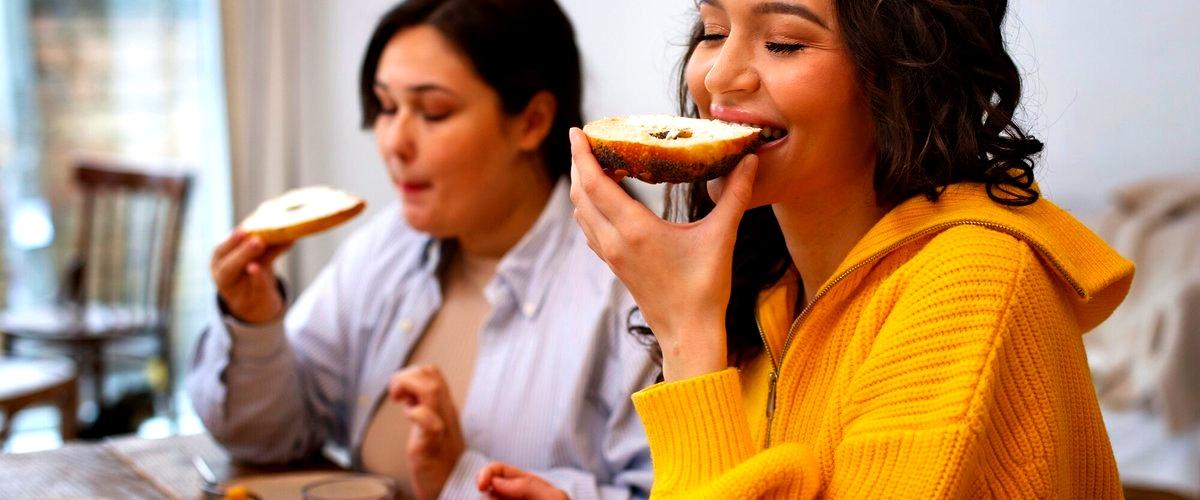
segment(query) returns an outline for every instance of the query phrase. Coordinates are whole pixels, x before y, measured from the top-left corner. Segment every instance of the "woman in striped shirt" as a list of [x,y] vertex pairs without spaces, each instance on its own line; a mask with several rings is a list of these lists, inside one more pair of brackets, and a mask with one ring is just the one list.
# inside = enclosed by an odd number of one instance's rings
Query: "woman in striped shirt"
[[[646,347],[625,333],[633,303],[627,291],[588,247],[573,219],[566,178],[569,156],[566,129],[580,124],[580,69],[572,26],[553,0],[410,0],[383,15],[368,46],[360,80],[363,126],[374,130],[379,150],[402,203],[386,207],[351,238],[290,308],[269,268],[286,247],[266,248],[255,238],[236,233],[214,251],[212,273],[219,290],[221,311],[199,343],[188,381],[192,399],[209,430],[236,458],[258,462],[286,462],[332,446],[348,452],[351,467],[396,476],[404,494],[422,498],[477,496],[476,474],[492,461],[504,461],[536,472],[536,482],[556,494],[584,498],[645,497],[650,487],[650,465],[644,434],[628,398],[632,392],[652,382],[657,372]],[[502,496],[514,486],[500,476],[483,488]]]

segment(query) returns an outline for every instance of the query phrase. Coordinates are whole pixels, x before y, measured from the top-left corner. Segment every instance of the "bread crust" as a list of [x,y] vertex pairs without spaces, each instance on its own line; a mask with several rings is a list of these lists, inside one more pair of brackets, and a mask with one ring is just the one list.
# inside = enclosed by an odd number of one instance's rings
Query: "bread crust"
[[675,183],[706,181],[724,176],[730,172],[744,156],[756,150],[763,143],[757,133],[729,139],[703,141],[687,147],[670,147],[648,141],[604,139],[588,134],[585,126],[585,132],[595,157],[606,172],[630,176],[651,184],[664,182]]
[[366,204],[364,200],[359,199],[355,204],[346,208],[328,213],[320,217],[307,219],[299,223],[244,231],[248,234],[259,237],[266,245],[276,245],[291,242],[303,237],[330,229],[355,217],[365,209]]

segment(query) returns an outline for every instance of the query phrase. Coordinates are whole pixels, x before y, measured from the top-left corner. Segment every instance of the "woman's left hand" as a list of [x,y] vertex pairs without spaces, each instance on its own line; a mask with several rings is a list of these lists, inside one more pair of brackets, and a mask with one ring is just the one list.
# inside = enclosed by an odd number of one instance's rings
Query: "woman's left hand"
[[556,488],[537,475],[507,464],[499,462],[493,462],[480,470],[476,477],[478,490],[489,498],[493,499],[566,500],[570,499],[565,492]]
[[408,464],[415,495],[419,499],[434,499],[438,497],[465,448],[465,443],[458,415],[446,382],[437,367],[431,365],[405,368],[393,375],[389,383],[389,397],[405,404],[405,415],[412,424],[407,447]]

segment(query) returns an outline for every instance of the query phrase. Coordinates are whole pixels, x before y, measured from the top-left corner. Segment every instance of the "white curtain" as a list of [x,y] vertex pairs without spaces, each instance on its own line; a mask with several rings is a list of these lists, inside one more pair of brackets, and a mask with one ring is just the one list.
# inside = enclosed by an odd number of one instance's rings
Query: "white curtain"
[[[300,32],[297,28],[299,2],[291,0],[221,0],[222,35],[228,115],[232,198],[235,223],[248,214],[261,202],[294,187],[298,176],[296,155],[301,131],[300,123],[296,118],[298,106]],[[285,258],[275,267],[278,273],[288,279],[297,274],[294,265],[299,259]]]
[[322,184],[352,192],[368,200],[367,213],[344,226],[300,242],[276,268],[298,291],[314,278],[340,244],[358,225],[396,198],[379,159],[371,134],[361,129],[357,81],[363,50],[379,16],[400,0],[357,0],[353,2],[320,0],[221,0],[232,170],[231,174],[235,219],[243,217],[260,202],[293,187]]

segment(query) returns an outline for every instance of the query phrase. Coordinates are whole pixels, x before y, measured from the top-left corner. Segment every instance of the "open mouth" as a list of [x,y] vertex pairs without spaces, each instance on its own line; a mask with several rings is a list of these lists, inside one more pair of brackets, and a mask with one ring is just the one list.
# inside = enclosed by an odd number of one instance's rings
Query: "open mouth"
[[789,134],[786,128],[780,128],[758,124],[742,122],[729,122],[760,129],[759,138],[763,144],[766,144],[774,142],[784,138]]
[[759,136],[763,143],[770,143],[782,139],[788,135],[788,131],[784,128],[762,127],[760,131]]

